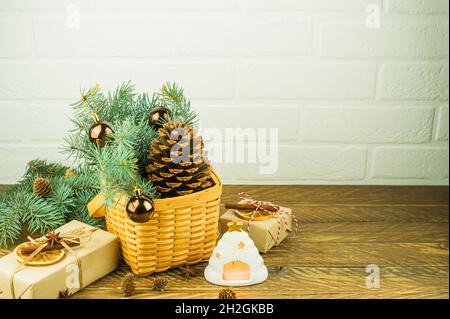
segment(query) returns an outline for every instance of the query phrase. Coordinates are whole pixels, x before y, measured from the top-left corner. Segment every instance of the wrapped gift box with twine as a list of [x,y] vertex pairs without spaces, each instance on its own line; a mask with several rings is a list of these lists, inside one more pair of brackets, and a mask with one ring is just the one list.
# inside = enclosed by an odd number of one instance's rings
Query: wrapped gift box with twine
[[0,259],[0,299],[57,299],[60,295],[69,296],[118,268],[119,256],[117,237],[112,234],[77,221],[72,221],[41,238],[19,245],[12,253]]
[[248,231],[250,238],[254,241],[255,245],[260,252],[266,253],[272,248],[279,245],[291,232],[296,233],[297,229],[297,219],[293,214],[291,209],[286,207],[277,206],[269,202],[256,201],[246,194],[242,193],[240,195],[242,200],[237,204],[226,204],[225,207],[229,208],[220,218],[220,225],[222,232],[227,230],[227,224],[232,221],[237,221],[242,222],[246,231]]

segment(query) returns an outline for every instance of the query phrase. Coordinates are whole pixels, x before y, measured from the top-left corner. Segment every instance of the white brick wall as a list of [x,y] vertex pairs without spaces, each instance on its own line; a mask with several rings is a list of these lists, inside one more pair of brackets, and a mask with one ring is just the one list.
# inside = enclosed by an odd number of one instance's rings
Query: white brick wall
[[449,1],[437,0],[387,0],[387,7],[389,12],[395,13],[418,14],[444,14],[448,13],[449,7]]
[[449,45],[448,28],[448,24],[443,23],[427,24],[404,24],[397,22],[383,24],[383,27],[379,29],[371,29],[362,27],[362,23],[331,23],[322,25],[320,32],[321,32],[321,57],[362,58],[445,58],[448,54]]
[[[88,14],[81,16],[82,27],[78,29],[61,27],[65,25],[66,16],[51,14],[43,14],[33,18],[36,48],[36,56],[41,57],[130,57],[136,58],[143,57],[154,57],[169,56],[171,43],[170,38],[171,33],[170,28],[164,27],[169,24],[168,18],[152,18],[151,20],[144,16],[139,17],[118,15]],[[145,30],[145,34],[132,32],[129,30]]]
[[257,63],[239,65],[236,72],[236,82],[237,98],[246,99],[271,99],[275,100],[294,99],[324,99],[328,100],[365,99],[373,99],[377,66],[365,63],[330,63],[326,62],[296,63],[280,63]]
[[325,107],[315,106],[305,108],[302,125],[303,134],[305,141],[312,142],[321,142],[366,143],[425,143],[430,142],[432,133],[433,125],[434,109],[430,107],[381,107],[377,106],[373,107]]
[[409,147],[380,147],[375,149],[374,154],[374,162],[371,173],[373,178],[392,178],[417,179],[448,178],[448,148],[436,147]]
[[191,99],[205,99],[216,100],[225,99],[229,100],[234,98],[234,67],[232,63],[219,61],[215,62],[192,62],[182,61],[170,62],[163,62],[142,63],[132,62],[112,62],[106,63],[100,62],[93,64],[92,69],[93,74],[92,78],[106,89],[112,89],[119,85],[125,81],[130,80],[135,84],[138,90],[152,92],[157,91],[165,81],[175,81],[182,84]]
[[449,107],[448,105],[440,108],[439,112],[438,121],[436,132],[436,139],[439,141],[448,141],[449,137]]
[[[132,80],[140,91],[156,91],[165,80],[176,81],[183,86],[200,116],[202,128],[217,128],[222,135],[230,128],[279,128],[278,170],[273,175],[260,175],[258,163],[216,164],[216,168],[226,183],[321,184],[413,184],[436,185],[448,184],[449,89],[448,0],[126,0],[0,0],[0,183],[14,183],[22,174],[28,160],[38,157],[54,160],[65,160],[58,150],[70,125],[70,102],[77,98],[81,87],[100,83],[104,89],[110,89],[127,80]],[[367,5],[377,5],[380,10],[380,28],[367,28]],[[229,137],[219,146],[224,157],[233,139]],[[79,8],[79,27],[69,15]],[[240,151],[247,153],[249,146]]]
[[386,100],[448,100],[449,88],[449,69],[448,64],[434,63],[427,63],[413,64],[405,63],[401,64],[397,63],[389,63],[382,66],[380,73],[379,97]]
[[235,18],[200,18],[178,19],[173,26],[173,55],[178,56],[226,56],[246,56],[250,57],[259,56],[308,56],[312,54],[312,48],[313,30],[311,22],[303,19],[286,17],[274,18],[250,17],[246,16]]

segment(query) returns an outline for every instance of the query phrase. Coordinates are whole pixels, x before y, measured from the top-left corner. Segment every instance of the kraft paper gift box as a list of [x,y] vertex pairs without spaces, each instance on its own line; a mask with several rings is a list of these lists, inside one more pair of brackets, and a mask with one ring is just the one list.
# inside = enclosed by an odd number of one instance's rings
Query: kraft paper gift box
[[[280,243],[287,237],[292,230],[292,210],[285,207],[280,207],[280,211],[284,214],[287,223],[287,227],[281,219],[281,225],[280,234],[278,238],[278,242],[277,244],[278,224],[278,220],[274,217],[270,219],[258,221],[255,220],[251,222],[249,234],[250,238],[254,241],[256,248],[262,253],[267,253],[271,248]],[[242,222],[245,230],[248,230],[248,221],[241,218],[236,214],[234,209],[230,209],[220,217],[220,222],[221,232],[223,233],[227,231],[227,223],[235,220]]]
[[[15,298],[28,299],[55,299],[59,297],[60,292],[67,292],[71,295],[90,284],[118,268],[119,256],[118,243],[117,236],[99,229],[91,233],[90,239],[85,242],[80,246],[72,248],[81,263],[82,279],[83,287],[79,287],[78,266],[76,257],[67,251],[63,259],[55,264],[44,266],[25,266],[20,271],[16,271],[21,264],[16,259],[14,252],[0,259],[0,299],[11,299],[13,296],[10,285],[12,275],[14,280],[13,285],[15,294]],[[61,234],[84,227],[87,229],[95,229],[93,227],[77,221],[72,221],[55,230]]]

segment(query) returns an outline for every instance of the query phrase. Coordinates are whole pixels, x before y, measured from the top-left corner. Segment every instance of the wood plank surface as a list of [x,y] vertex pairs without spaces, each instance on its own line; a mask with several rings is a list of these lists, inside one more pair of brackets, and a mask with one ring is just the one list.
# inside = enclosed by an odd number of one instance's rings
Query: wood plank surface
[[[238,202],[237,192],[244,191],[259,199],[267,200],[291,208],[300,221],[300,230],[296,237],[292,236],[263,256],[271,274],[267,281],[257,286],[234,288],[239,298],[449,298],[448,280],[449,266],[448,262],[449,224],[448,187],[338,186],[264,186],[234,185],[224,187],[222,202],[222,213],[224,202]],[[195,298],[216,298],[221,288],[210,284],[201,276],[189,279],[183,278],[177,268],[166,272],[136,279],[137,291],[133,298],[174,298],[178,299]],[[101,279],[72,296],[72,298],[124,298],[120,287],[123,276],[131,270],[123,263],[117,271]],[[380,288],[370,289],[366,288],[366,266],[376,264],[380,270]],[[152,291],[152,281],[158,277],[166,277],[170,280],[167,290],[163,293]],[[206,262],[192,267],[201,273],[206,266]],[[2,249],[0,256],[10,251]]]
[[224,188],[223,201],[236,201],[238,192],[245,192],[259,199],[276,202],[281,204],[285,202],[295,203],[303,205],[350,205],[395,205],[410,206],[425,205],[429,206],[444,205],[448,205],[448,187],[414,186],[309,186],[275,186],[231,185]]
[[[366,289],[366,275],[365,268],[353,267],[338,268],[328,267],[311,267],[285,266],[281,272],[274,272],[275,267],[269,265],[270,277],[266,282],[257,286],[244,287],[235,289],[239,298],[322,298],[326,297],[339,298],[411,298],[447,297],[448,292],[446,281],[448,281],[448,267],[386,267],[381,269],[381,283],[379,289]],[[203,278],[195,278],[187,280],[181,277],[177,270],[171,270],[162,275],[156,275],[137,279],[137,294],[132,298],[174,298],[178,299],[191,298],[217,298],[217,294],[220,288],[206,283]],[[89,298],[93,296],[112,298],[123,298],[119,285],[121,277],[128,271],[125,267],[115,273],[115,277],[103,279],[73,296],[77,298]],[[169,285],[164,293],[152,291],[152,279],[163,276],[169,278]],[[205,265],[198,265],[195,269],[202,270]]]

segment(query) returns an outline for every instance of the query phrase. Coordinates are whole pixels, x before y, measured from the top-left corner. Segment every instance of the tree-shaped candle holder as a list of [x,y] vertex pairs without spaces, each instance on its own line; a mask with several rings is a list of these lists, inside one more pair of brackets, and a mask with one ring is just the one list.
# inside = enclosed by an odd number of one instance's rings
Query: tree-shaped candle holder
[[268,276],[268,272],[263,260],[253,242],[250,238],[247,232],[242,230],[242,223],[234,221],[228,224],[228,230],[219,241],[209,260],[209,264],[205,271],[205,278],[210,282],[217,285],[228,286],[244,286],[257,284],[266,280]]

